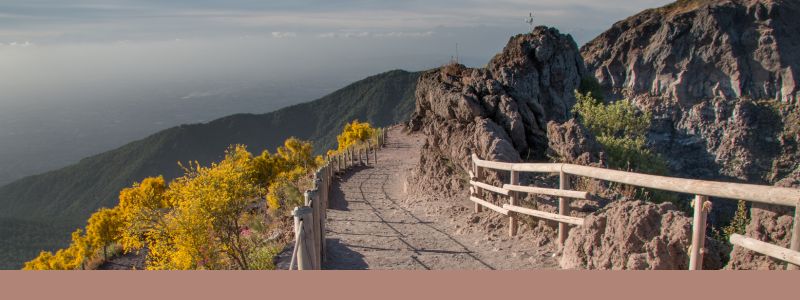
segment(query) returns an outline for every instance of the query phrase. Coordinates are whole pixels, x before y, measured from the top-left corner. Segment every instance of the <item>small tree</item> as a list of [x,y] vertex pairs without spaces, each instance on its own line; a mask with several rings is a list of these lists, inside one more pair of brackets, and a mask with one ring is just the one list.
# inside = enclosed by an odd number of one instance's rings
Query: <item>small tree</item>
[[165,221],[164,219],[168,210],[172,205],[164,195],[167,188],[164,178],[162,176],[145,178],[141,183],[135,183],[132,187],[123,189],[119,195],[119,201],[118,210],[120,218],[124,225],[121,230],[121,235],[120,240],[124,250],[128,252],[133,250],[142,248],[144,246],[146,235],[157,227],[163,227]]
[[104,260],[107,260],[107,247],[112,243],[118,240],[120,236],[123,223],[120,218],[118,209],[101,208],[101,209],[90,216],[86,228],[86,236],[91,247],[97,249],[102,249]]

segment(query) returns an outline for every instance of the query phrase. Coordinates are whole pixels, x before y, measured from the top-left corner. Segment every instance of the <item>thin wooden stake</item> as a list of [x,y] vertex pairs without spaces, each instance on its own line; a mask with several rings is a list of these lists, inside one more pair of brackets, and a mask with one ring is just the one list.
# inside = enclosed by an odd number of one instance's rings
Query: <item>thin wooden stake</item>
[[[509,212],[509,235],[514,237],[517,233],[518,221],[516,217],[514,212]],[[511,171],[510,176],[510,185],[519,185],[519,173],[516,171]],[[518,199],[519,195],[518,192],[511,191],[509,196],[510,205],[515,206],[518,204]]]
[[690,252],[689,270],[702,270],[702,266],[704,250],[706,223],[707,212],[704,208],[705,201],[708,201],[708,196],[696,195],[694,199],[693,231],[692,238],[692,242]]
[[366,164],[369,165],[369,152],[371,144],[369,140],[368,139],[367,144],[365,151],[366,160]]
[[[474,172],[476,179],[474,180],[481,182],[482,182],[483,178],[483,169],[475,164],[473,163]],[[476,187],[475,188],[475,194],[474,196],[478,198],[483,198],[482,188]],[[475,212],[478,213],[482,212],[482,206],[477,203],[475,203]]]
[[373,149],[374,159],[374,164],[377,165],[378,158],[378,151],[380,148],[381,147],[377,144],[376,144]]
[[[792,230],[790,246],[789,250],[800,251],[800,200],[795,207],[795,211]],[[791,263],[787,265],[787,270],[796,270],[800,269],[800,266]]]
[[[563,223],[559,223],[558,237],[559,245],[563,247],[567,238],[569,229],[568,224]],[[569,202],[568,198],[564,197],[559,197],[559,214],[562,215],[569,216]],[[562,171],[559,174],[560,183],[559,185],[559,189],[564,190],[570,189],[570,176]]]

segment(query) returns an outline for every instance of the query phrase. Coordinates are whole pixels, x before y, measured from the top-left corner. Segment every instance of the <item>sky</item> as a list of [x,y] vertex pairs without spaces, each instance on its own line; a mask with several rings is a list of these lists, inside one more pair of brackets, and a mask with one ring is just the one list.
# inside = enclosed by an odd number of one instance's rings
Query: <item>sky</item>
[[368,0],[231,0],[227,1],[193,0],[3,0],[0,6],[0,40],[3,44],[23,47],[38,44],[96,42],[133,42],[154,40],[195,39],[237,36],[241,37],[286,38],[308,37],[329,38],[337,37],[408,38],[434,38],[442,28],[468,28],[484,26],[524,32],[527,26],[524,21],[529,12],[533,12],[537,24],[553,25],[574,35],[580,45],[616,21],[646,8],[661,6],[669,1],[659,0],[544,0],[532,1],[510,0],[408,0],[404,1]]
[[[511,36],[531,30],[525,20],[532,11],[534,25],[549,25],[573,36],[579,47],[617,22],[644,9],[661,6],[671,1],[657,0],[528,0],[417,0],[395,1],[369,0],[171,0],[0,0],[0,184],[11,179],[2,174],[26,175],[65,165],[88,155],[102,152],[168,127],[186,123],[204,122],[233,113],[261,113],[294,103],[310,101],[367,76],[394,69],[422,70],[440,66],[456,55],[466,66],[482,66],[502,48]],[[21,157],[25,155],[41,157],[34,165]]]
[[[644,9],[663,5],[669,2],[664,0],[544,0],[532,1],[510,0],[415,0],[397,1],[375,0],[215,0],[0,0],[0,88],[5,92],[0,98],[0,105],[46,102],[54,96],[70,95],[72,90],[99,86],[113,94],[116,88],[137,82],[148,86],[154,82],[172,85],[188,84],[213,86],[214,82],[252,79],[293,82],[312,77],[329,78],[330,71],[339,79],[325,84],[336,85],[389,69],[399,68],[416,70],[430,68],[447,62],[457,54],[466,65],[481,66],[503,47],[509,36],[531,29],[525,21],[530,12],[534,15],[534,25],[552,26],[572,35],[579,47],[615,22]],[[42,83],[49,87],[48,92],[41,89]]]

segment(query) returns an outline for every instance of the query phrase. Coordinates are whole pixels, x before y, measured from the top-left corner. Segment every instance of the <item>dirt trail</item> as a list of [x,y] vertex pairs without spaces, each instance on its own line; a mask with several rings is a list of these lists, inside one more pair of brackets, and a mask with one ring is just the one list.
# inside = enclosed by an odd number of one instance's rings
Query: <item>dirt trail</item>
[[523,228],[518,236],[508,237],[503,228],[505,219],[490,212],[472,213],[471,202],[465,199],[409,196],[406,180],[419,161],[419,151],[424,139],[419,135],[403,134],[398,126],[388,132],[387,146],[378,155],[378,163],[355,168],[342,175],[332,188],[332,208],[328,210],[327,229],[328,257],[324,269],[529,269],[558,268],[551,247],[535,245],[530,231]]

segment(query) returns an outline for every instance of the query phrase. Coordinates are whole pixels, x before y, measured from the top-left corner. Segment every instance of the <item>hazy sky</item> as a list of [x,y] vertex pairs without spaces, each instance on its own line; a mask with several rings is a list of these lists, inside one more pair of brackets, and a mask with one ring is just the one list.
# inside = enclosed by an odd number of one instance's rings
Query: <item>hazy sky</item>
[[[458,52],[462,62],[471,66],[482,66],[507,43],[509,37],[530,30],[524,19],[533,11],[535,24],[552,26],[572,35],[580,46],[618,21],[641,10],[666,4],[666,0],[551,0],[531,1],[509,0],[431,0],[391,1],[369,0],[220,0],[0,0],[0,184],[5,174],[22,175],[43,171],[110,149],[159,130],[183,123],[200,122],[238,112],[260,113],[293,103],[312,100],[356,80],[391,69],[422,70],[442,65]],[[23,172],[3,161],[31,167],[20,155],[46,157],[39,166]]]
[[418,38],[433,37],[443,28],[469,28],[479,26],[497,27],[516,32],[524,31],[527,25],[523,21],[529,12],[533,11],[538,24],[554,25],[575,35],[580,44],[618,20],[646,8],[660,6],[670,1],[659,0],[544,0],[532,1],[510,0],[410,0],[400,1],[354,0],[335,1],[327,0],[237,0],[221,1],[199,0],[13,0],[0,2],[0,42],[15,45],[88,42],[111,42],[245,36],[288,38],[307,36],[324,38],[333,37]]
[[[556,27],[574,37],[580,46],[616,21],[647,8],[660,6],[670,1],[660,0],[544,0],[532,1],[510,0],[429,0],[391,1],[369,0],[234,0],[222,1],[200,0],[6,0],[0,2],[0,70],[7,96],[32,89],[30,81],[56,85],[84,86],[86,81],[113,79],[125,72],[125,80],[176,80],[197,79],[210,72],[217,73],[210,77],[262,76],[264,72],[282,78],[325,72],[327,67],[345,73],[348,80],[385,68],[424,68],[447,62],[458,46],[459,54],[467,64],[482,65],[503,46],[509,36],[526,31],[529,27],[523,20],[533,10],[535,23]],[[83,78],[74,78],[79,69]],[[9,102],[7,97],[0,102]]]

